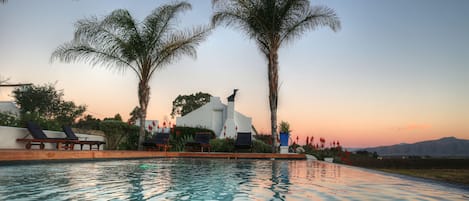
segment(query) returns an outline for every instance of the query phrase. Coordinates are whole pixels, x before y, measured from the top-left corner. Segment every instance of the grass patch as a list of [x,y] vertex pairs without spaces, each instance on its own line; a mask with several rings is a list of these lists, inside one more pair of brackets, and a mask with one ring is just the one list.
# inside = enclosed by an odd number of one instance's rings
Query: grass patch
[[464,185],[469,185],[469,169],[377,169],[386,172],[399,174],[417,177],[436,180],[443,181],[451,183],[463,184]]

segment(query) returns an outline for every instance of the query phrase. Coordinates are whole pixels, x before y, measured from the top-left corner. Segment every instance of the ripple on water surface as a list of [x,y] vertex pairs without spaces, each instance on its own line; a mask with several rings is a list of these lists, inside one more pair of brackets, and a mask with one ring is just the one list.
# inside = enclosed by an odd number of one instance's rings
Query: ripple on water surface
[[90,162],[59,163],[7,166],[0,166],[0,197],[4,200],[159,200],[465,200],[469,199],[469,190],[436,183],[418,181],[362,169],[327,163],[311,161],[230,160],[220,159],[147,159],[145,160],[125,160]]

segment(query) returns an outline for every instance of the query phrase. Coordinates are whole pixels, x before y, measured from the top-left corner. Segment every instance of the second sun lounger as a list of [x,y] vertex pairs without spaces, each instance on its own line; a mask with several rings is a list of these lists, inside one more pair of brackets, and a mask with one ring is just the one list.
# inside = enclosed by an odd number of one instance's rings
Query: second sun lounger
[[79,141],[76,143],[80,145],[80,149],[83,150],[83,146],[85,145],[89,145],[91,151],[93,149],[93,145],[95,145],[97,149],[98,150],[99,150],[101,145],[106,144],[104,141],[97,141],[81,140],[77,137],[73,131],[70,126],[65,126],[65,124],[62,128],[64,132],[67,136],[67,139],[75,140]]
[[164,149],[162,150],[166,151],[172,146],[170,145],[169,144],[169,140],[170,134],[168,133],[156,133],[151,139],[142,143],[142,145],[147,149],[145,150],[150,150],[155,149],[159,150]]
[[239,132],[241,133],[237,133],[237,137],[235,143],[235,150],[242,149],[250,149],[251,153],[252,151],[252,134],[249,132]]
[[211,151],[211,147],[210,143],[211,133],[209,132],[197,132],[195,135],[194,142],[187,142],[185,145],[185,150],[188,151],[197,151],[200,147],[200,151],[203,152],[206,147],[209,153]]

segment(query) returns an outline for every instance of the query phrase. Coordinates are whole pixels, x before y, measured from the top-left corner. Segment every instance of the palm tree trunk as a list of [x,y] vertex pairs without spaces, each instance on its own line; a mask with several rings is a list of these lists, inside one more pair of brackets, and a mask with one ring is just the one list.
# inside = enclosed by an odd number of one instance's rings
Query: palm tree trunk
[[272,143],[272,153],[277,153],[278,144],[277,141],[278,136],[277,129],[277,116],[278,94],[278,55],[277,50],[273,50],[269,53],[268,57],[269,61],[268,67],[269,89],[269,100],[271,115],[271,129],[272,137],[271,135]]
[[138,150],[143,150],[143,145],[142,145],[145,139],[145,124],[147,112],[147,108],[149,100],[149,95],[150,89],[148,85],[148,81],[142,80],[141,80],[139,84],[139,93],[140,115],[140,128],[138,144]]

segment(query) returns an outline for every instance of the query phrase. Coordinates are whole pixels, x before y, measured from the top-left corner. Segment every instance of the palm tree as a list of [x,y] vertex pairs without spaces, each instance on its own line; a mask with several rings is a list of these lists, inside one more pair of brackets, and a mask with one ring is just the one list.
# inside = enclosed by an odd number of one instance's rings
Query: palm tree
[[183,56],[189,56],[196,57],[196,47],[207,37],[211,30],[209,26],[201,26],[195,27],[190,30],[176,30],[177,21],[177,14],[191,9],[191,5],[185,2],[181,2],[164,5],[157,8],[141,22],[137,22],[130,14],[127,10],[121,9],[115,10],[101,20],[99,20],[95,17],[79,20],[75,26],[76,28],[73,40],[60,46],[52,53],[51,61],[58,60],[69,63],[72,62],[83,62],[93,65],[101,65],[105,67],[119,71],[131,70],[136,74],[139,80],[138,87],[138,95],[140,111],[140,122],[139,149],[144,148],[140,145],[144,141],[145,135],[145,128],[144,128],[150,96],[150,89],[149,82],[156,71],[168,65]]
[[313,30],[323,26],[328,26],[334,31],[340,30],[340,21],[336,13],[333,9],[323,6],[317,6],[311,7],[309,0],[212,0],[214,11],[212,18],[212,24],[230,26],[243,30],[250,38],[255,40],[258,47],[268,61],[268,75],[269,101],[271,116],[272,150],[274,154],[277,150],[277,116],[278,94],[278,50],[284,44],[290,42],[299,37],[307,30]]

